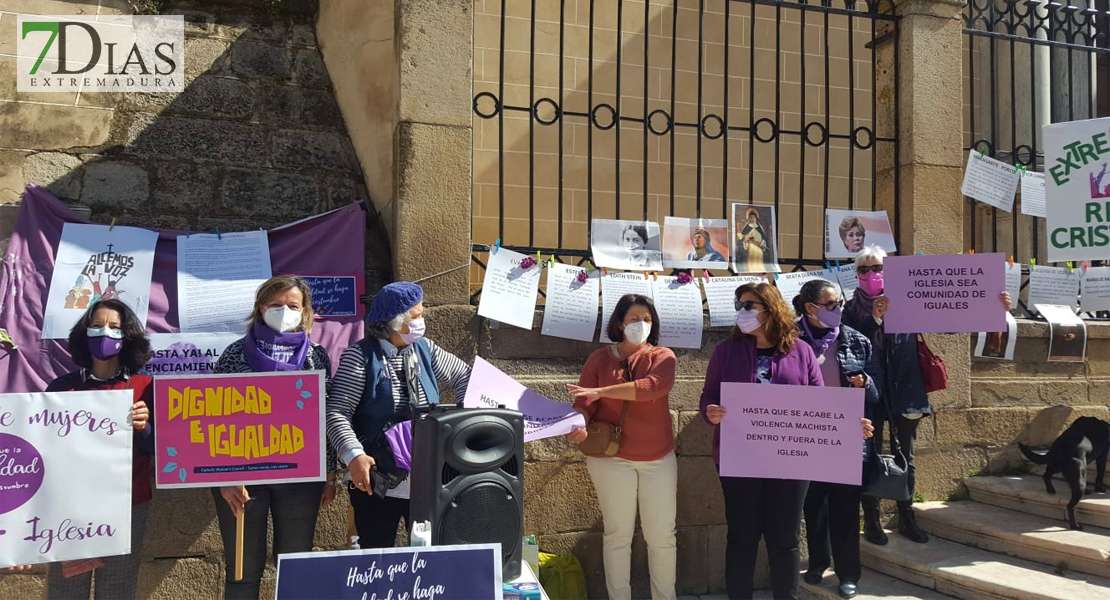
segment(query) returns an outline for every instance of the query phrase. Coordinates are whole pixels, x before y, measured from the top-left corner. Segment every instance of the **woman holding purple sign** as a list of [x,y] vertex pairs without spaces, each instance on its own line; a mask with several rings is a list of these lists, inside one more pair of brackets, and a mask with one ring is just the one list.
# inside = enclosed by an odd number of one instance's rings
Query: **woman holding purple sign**
[[[153,404],[152,377],[140,372],[151,356],[151,347],[141,322],[127,305],[116,299],[96,301],[72,328],[67,345],[73,361],[81,369],[58,377],[47,386],[46,392],[109,390],[132,390],[131,420],[134,434],[132,473],[131,552],[126,555],[68,561],[51,564],[48,568],[46,597],[50,600],[88,599],[95,579],[95,599],[137,598],[139,569],[149,504],[152,497],[151,466],[153,443],[150,408]],[[7,570],[20,571],[30,567],[18,566]]]
[[[896,443],[906,459],[910,500],[898,501],[898,532],[913,542],[926,543],[929,538],[917,525],[912,506],[915,482],[914,446],[918,427],[922,418],[933,413],[919,362],[917,334],[889,334],[885,332],[883,319],[889,307],[889,300],[884,294],[883,260],[887,253],[876,245],[868,245],[856,255],[855,262],[859,285],[853,297],[845,306],[843,321],[870,339],[884,374],[880,391],[882,402],[875,409],[875,449],[881,453],[884,429],[889,409],[896,431],[892,432],[892,447]],[[888,538],[880,522],[879,498],[864,495],[862,501],[864,512],[864,534],[867,541],[879,545],[888,544]],[[1003,290],[999,297],[1006,311],[1011,309],[1010,295]]]
[[[793,312],[775,287],[767,283],[744,284],[736,290],[736,324],[731,337],[717,345],[709,362],[700,404],[703,418],[715,427],[713,446],[715,462],[720,465],[720,424],[727,411],[721,404],[721,383],[728,382],[814,386],[824,386],[820,365],[810,345],[798,342],[798,331]],[[800,562],[799,549],[799,533],[807,482],[799,480],[720,476],[728,528],[725,564],[728,598],[745,599],[752,597],[756,559],[760,538],[766,543],[770,566],[773,592],[775,599],[797,599]],[[864,421],[863,438],[871,437],[870,424]]]
[[[335,486],[318,482],[223,487],[212,489],[224,547],[226,572],[225,599],[257,599],[267,559],[267,541],[268,517],[272,516],[274,554],[311,551],[319,510],[331,503],[335,496]],[[290,276],[277,276],[268,280],[259,287],[245,337],[229,345],[221,355],[214,369],[217,374],[310,370],[324,370],[325,379],[330,381],[331,365],[326,349],[308,339],[314,318],[310,288],[301,278]],[[243,580],[235,580],[236,517],[240,512],[245,514]],[[333,469],[335,464],[334,451],[328,444],[327,468]]]
[[[826,386],[863,388],[865,392],[865,417],[873,421],[872,411],[879,401],[879,390],[882,385],[882,371],[868,338],[841,322],[843,304],[837,286],[825,279],[815,279],[805,283],[793,301],[795,310],[799,317],[799,339],[809,345],[816,355]],[[820,584],[825,570],[833,563],[839,582],[839,595],[845,598],[855,597],[861,573],[859,542],[859,512],[863,486],[825,482],[810,482],[804,505],[809,563],[804,579],[812,585]],[[868,460],[870,442],[865,440],[861,459]]]

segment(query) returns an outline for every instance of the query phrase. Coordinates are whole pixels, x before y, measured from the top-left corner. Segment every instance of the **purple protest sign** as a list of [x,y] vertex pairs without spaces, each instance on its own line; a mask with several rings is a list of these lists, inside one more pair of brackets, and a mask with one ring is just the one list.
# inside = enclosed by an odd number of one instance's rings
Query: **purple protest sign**
[[862,478],[863,440],[861,422],[864,406],[864,394],[861,388],[822,387],[741,383],[721,383],[721,402],[728,412],[720,425],[720,472],[723,476],[805,480],[860,485]]
[[1006,290],[1005,269],[1005,257],[1002,253],[980,254],[887,257],[884,261],[884,294],[889,300],[889,307],[884,319],[886,333],[948,333],[1005,331],[1007,327],[1004,308],[999,299],[999,294]]

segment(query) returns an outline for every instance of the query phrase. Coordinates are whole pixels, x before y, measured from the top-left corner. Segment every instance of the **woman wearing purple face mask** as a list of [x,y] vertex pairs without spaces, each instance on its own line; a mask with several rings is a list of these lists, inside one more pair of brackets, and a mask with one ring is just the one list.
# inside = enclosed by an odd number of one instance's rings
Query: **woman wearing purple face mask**
[[[231,486],[212,489],[224,547],[226,568],[225,599],[257,599],[267,559],[268,517],[273,517],[273,554],[311,551],[319,510],[332,502],[335,496],[335,486],[318,482],[267,485]],[[310,288],[300,277],[280,276],[269,279],[259,287],[245,337],[232,343],[223,351],[214,369],[214,373],[240,373],[312,370],[322,370],[330,382],[331,365],[326,349],[308,339],[314,318]],[[245,515],[243,580],[235,582],[236,516],[239,512]],[[336,462],[333,450],[329,444],[326,462],[329,481],[334,481]]]
[[[134,433],[132,468],[131,553],[123,555],[52,563],[48,566],[46,598],[51,599],[89,598],[91,590],[95,587],[95,598],[135,598],[149,503],[152,497],[151,458],[154,452],[150,410],[154,404],[152,378],[141,371],[151,357],[151,347],[142,323],[127,305],[115,298],[93,303],[71,330],[68,343],[69,352],[79,370],[61,376],[48,385],[46,392],[109,390],[131,390],[131,423]],[[30,567],[16,567],[8,570],[23,570]]]
[[326,411],[328,439],[337,450],[339,459],[348,466],[351,479],[348,489],[360,545],[363,549],[393,547],[401,518],[411,530],[408,471],[398,465],[403,462],[392,449],[394,425],[413,418],[414,412],[428,410],[440,401],[440,383],[452,386],[457,401],[461,403],[466,394],[471,368],[463,361],[425,337],[423,289],[415,283],[395,282],[386,286],[375,295],[367,319],[367,337],[344,351],[334,380],[329,388]]
[[[879,400],[879,389],[882,384],[882,369],[872,351],[872,344],[864,335],[841,322],[843,304],[837,286],[824,279],[815,279],[805,283],[792,303],[798,316],[799,339],[812,347],[818,360],[826,386],[852,387],[864,389],[866,421],[869,425],[875,417],[872,413]],[[834,565],[841,597],[850,598],[856,596],[861,572],[859,545],[859,514],[862,486],[821,482],[810,482],[804,504],[809,562],[805,580],[812,585],[820,584],[824,571]],[[865,440],[861,458],[866,461],[870,453],[871,440]]]

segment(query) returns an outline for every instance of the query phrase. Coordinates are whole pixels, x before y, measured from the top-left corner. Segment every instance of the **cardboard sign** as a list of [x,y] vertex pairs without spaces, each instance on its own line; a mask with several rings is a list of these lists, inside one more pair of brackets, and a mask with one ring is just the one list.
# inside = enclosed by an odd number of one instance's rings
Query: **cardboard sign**
[[994,254],[887,257],[884,262],[885,295],[890,301],[888,311],[884,318],[886,333],[950,333],[1006,330],[1005,309],[998,297],[1006,288],[1004,254]]
[[550,400],[529,389],[480,357],[475,357],[471,380],[463,404],[469,408],[494,408],[503,407],[521,412],[525,421],[524,441],[528,442],[569,433],[576,428],[585,428],[586,424],[583,416],[573,409],[572,403]]
[[133,431],[129,419],[133,395],[132,390],[0,394],[0,567],[125,554],[131,551],[131,484]]
[[155,379],[156,485],[160,488],[175,488],[320,481],[325,480],[324,419],[325,380],[323,371],[282,372],[160,377]]
[[1110,117],[1043,126],[1043,139],[1045,158],[1045,188],[1049,262],[1100,260],[1110,256]]
[[365,307],[359,302],[359,292],[362,288],[361,276],[349,275],[306,275],[301,277],[310,287],[312,295],[312,305],[316,318],[361,317]]
[[502,600],[501,544],[476,544],[470,545],[374,549],[352,551],[292,553],[279,555],[276,586],[276,600],[308,600],[322,598],[337,600],[441,600],[458,599],[479,600]]
[[864,390],[860,388],[825,387],[743,383],[721,383],[721,402],[728,412],[720,425],[720,472],[723,476],[805,480],[860,485],[862,480],[863,448],[862,418],[864,407]]

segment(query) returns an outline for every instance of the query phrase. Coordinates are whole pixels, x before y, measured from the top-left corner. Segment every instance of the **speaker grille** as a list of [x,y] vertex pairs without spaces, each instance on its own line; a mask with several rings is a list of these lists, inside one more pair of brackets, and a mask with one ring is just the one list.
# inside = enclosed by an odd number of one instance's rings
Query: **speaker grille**
[[461,475],[458,470],[457,470],[445,462],[442,469],[441,483],[445,486],[453,481]]
[[485,481],[477,483],[462,490],[445,509],[442,518],[442,544],[453,544],[502,543],[503,561],[511,557],[522,537],[522,524],[519,518],[506,518],[507,515],[519,515],[519,508],[516,500],[504,486],[496,482]]
[[512,455],[509,461],[505,462],[501,467],[501,470],[510,475],[514,477],[519,477],[519,465],[516,456]]

